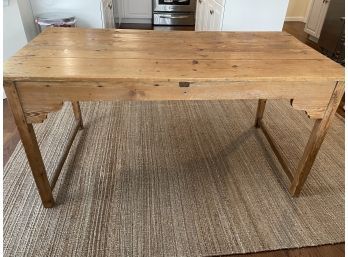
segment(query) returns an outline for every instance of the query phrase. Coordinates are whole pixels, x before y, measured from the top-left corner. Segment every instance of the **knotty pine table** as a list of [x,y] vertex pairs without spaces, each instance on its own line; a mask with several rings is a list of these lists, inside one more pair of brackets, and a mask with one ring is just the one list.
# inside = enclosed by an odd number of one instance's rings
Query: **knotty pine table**
[[[77,131],[83,127],[79,101],[114,100],[183,100],[258,99],[255,126],[261,128],[290,180],[291,184],[289,191],[294,197],[299,195],[308,175],[344,92],[344,68],[284,32],[261,32],[257,33],[121,30],[84,29],[78,28],[48,28],[7,61],[4,66],[4,87],[43,205],[48,208],[55,206],[52,192]],[[301,159],[296,169],[291,171],[269,132],[262,119],[267,99],[287,99],[294,109],[306,112],[309,118],[315,119],[315,123]],[[49,113],[59,111],[65,101],[71,101],[76,123],[68,141],[63,155],[57,165],[51,181],[49,181],[32,124],[43,122]]]

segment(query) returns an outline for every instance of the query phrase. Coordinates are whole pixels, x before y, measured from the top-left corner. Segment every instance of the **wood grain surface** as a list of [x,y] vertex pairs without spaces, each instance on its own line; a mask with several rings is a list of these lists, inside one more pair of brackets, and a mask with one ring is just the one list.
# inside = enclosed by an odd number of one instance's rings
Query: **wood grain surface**
[[284,81],[343,80],[344,74],[342,67],[299,41],[286,32],[270,32],[248,33],[225,32],[161,31],[127,30],[102,30],[74,28],[49,28],[37,37],[21,50],[5,64],[4,71],[5,79],[18,80],[36,79],[41,80],[106,80],[131,79],[180,81],[184,80],[193,81],[268,81],[273,80]]

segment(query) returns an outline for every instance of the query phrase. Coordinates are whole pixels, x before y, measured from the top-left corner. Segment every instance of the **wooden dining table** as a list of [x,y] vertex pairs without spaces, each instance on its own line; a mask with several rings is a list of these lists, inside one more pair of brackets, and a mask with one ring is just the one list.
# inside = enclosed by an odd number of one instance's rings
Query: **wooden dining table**
[[[30,166],[36,185],[44,207],[49,208],[54,206],[53,190],[78,130],[83,128],[82,118],[79,101],[129,100],[134,101],[188,100],[257,99],[259,104],[256,111],[255,128],[261,128],[290,181],[289,191],[291,195],[298,196],[309,174],[318,152],[338,107],[344,91],[344,68],[285,32],[208,32],[99,29],[65,28],[48,28],[30,42],[4,64],[4,87]],[[304,111],[310,119],[315,120],[311,134],[296,169],[291,170],[262,118],[267,99],[286,99],[295,111]],[[63,155],[52,173],[49,180],[33,127],[34,123],[43,123],[49,114],[60,110],[65,102],[71,102],[76,123],[67,143]]]

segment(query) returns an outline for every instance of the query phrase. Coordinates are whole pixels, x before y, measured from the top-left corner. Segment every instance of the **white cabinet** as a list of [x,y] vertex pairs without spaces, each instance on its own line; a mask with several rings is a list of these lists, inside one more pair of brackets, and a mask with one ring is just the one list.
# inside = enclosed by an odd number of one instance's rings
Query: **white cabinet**
[[144,19],[148,18],[152,18],[152,9],[151,0],[122,0],[123,4],[124,16],[123,18],[140,18]]
[[221,28],[222,24],[224,7],[223,7],[214,1],[208,1],[207,4],[207,9],[208,14],[206,14],[208,18],[207,19],[207,30],[210,31],[219,31]]
[[223,13],[223,6],[212,0],[198,0],[196,12],[196,21],[195,30],[198,31],[217,31],[221,30],[222,21]]
[[126,23],[152,23],[152,0],[113,0],[115,8],[115,16],[118,21],[119,25],[121,22]]
[[102,7],[103,25],[104,28],[114,28],[115,26],[114,14],[113,9],[113,4],[112,0],[101,0]]
[[319,38],[326,15],[329,5],[330,1],[328,0],[313,0],[307,22],[305,26],[305,32],[312,36],[316,38]]
[[198,0],[196,15],[196,30],[199,31],[273,31],[282,31],[288,4],[288,0],[225,0]]
[[205,21],[204,16],[205,18],[204,13],[205,13],[204,10],[207,9],[204,5],[206,4],[206,1],[202,0],[198,0],[197,3],[196,8],[196,12],[195,29],[197,31],[202,31],[205,26],[204,23]]
[[197,4],[196,13],[196,23],[195,30],[198,31],[217,31],[221,30],[221,25],[223,14],[223,6],[212,0],[198,0]]
[[26,36],[25,29],[21,15],[19,6],[17,0],[11,0],[8,5],[3,7],[3,24],[4,28],[3,33],[3,62],[15,54],[20,48],[27,44],[28,40]]

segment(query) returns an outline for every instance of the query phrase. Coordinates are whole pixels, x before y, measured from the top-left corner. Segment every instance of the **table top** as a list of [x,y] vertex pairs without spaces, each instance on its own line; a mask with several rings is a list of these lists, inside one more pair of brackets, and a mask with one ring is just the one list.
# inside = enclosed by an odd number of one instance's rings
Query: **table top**
[[175,31],[124,30],[106,29],[58,28],[48,28],[18,52],[4,64],[4,79],[15,81],[69,81],[140,80],[191,81],[324,81],[344,81],[344,68],[301,42],[286,32],[209,32]]

